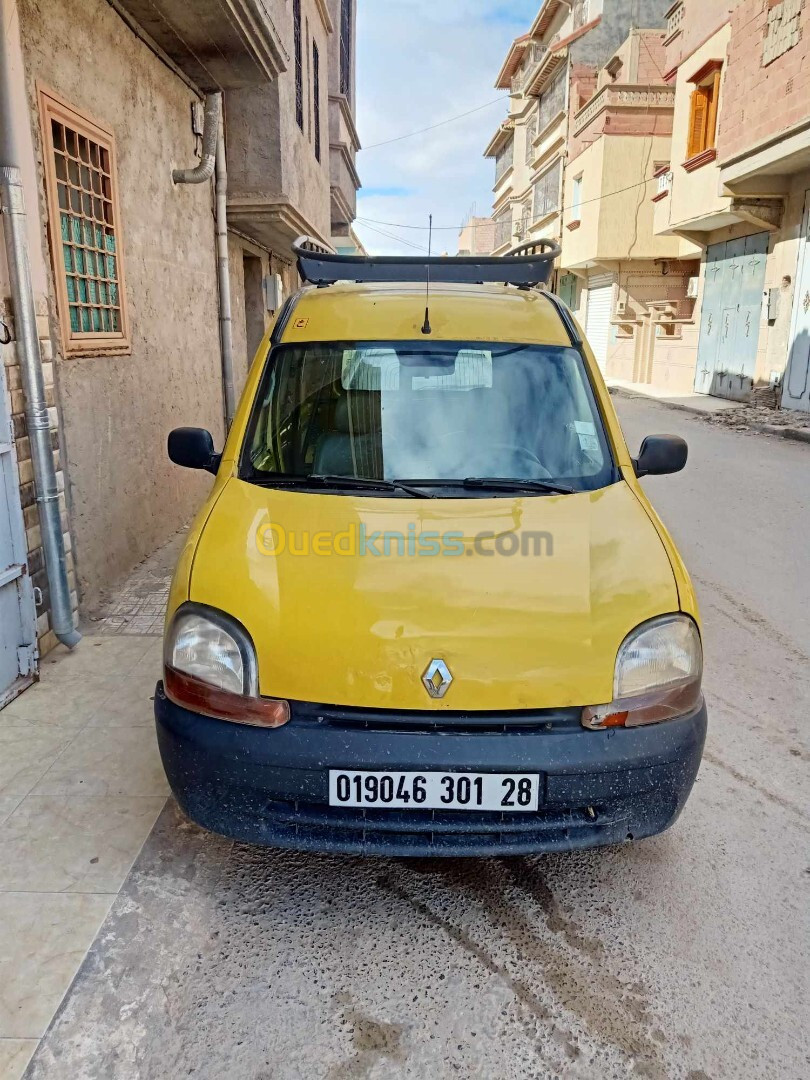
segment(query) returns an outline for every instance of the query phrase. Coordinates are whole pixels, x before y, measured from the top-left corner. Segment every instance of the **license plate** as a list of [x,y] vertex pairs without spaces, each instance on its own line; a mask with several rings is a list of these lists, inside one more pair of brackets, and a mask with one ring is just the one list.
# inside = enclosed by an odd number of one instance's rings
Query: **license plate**
[[540,781],[539,774],[451,773],[430,771],[422,772],[352,771],[329,770],[329,806],[370,807],[381,809],[438,810],[446,809],[481,811],[530,812],[538,809]]

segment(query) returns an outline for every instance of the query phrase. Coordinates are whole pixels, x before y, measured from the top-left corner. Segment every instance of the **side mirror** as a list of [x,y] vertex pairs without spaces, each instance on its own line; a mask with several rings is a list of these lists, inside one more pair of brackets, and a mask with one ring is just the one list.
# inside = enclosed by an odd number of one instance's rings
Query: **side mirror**
[[212,435],[208,430],[194,427],[181,427],[171,431],[168,437],[168,456],[172,462],[186,468],[208,471],[216,475],[221,458],[215,451]]
[[688,445],[682,438],[672,435],[652,435],[644,439],[637,459],[633,463],[637,477],[675,473],[685,468],[688,456]]

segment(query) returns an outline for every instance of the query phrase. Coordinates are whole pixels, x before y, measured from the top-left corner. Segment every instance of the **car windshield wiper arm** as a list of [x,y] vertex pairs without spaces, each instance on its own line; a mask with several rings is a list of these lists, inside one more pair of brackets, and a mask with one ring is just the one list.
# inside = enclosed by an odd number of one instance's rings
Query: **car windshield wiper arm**
[[404,482],[381,479],[324,474],[300,475],[255,471],[245,478],[248,482],[267,487],[329,487],[362,490],[401,491],[418,498],[436,498],[433,494],[423,491]]
[[570,486],[550,481],[534,479],[491,477],[469,477],[461,481],[462,486],[469,488],[487,488],[498,489],[507,491],[512,490],[517,491],[522,490],[561,494],[573,494],[576,490]]

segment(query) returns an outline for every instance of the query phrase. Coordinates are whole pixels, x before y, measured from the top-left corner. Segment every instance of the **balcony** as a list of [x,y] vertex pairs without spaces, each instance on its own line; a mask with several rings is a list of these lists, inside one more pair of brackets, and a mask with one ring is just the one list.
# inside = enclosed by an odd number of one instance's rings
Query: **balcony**
[[231,225],[258,244],[281,255],[298,235],[308,234],[328,243],[332,223],[331,211],[345,214],[352,209],[341,204],[343,199],[333,199],[332,185],[349,190],[354,178],[340,173],[341,163],[335,162],[338,172],[336,181],[330,174],[332,150],[318,162],[309,140],[299,129],[289,109],[289,101],[280,82],[276,81],[263,86],[227,91],[225,97],[228,126],[227,152],[229,169],[228,218]]
[[573,136],[578,136],[604,112],[629,112],[634,110],[647,114],[653,111],[674,111],[675,88],[660,85],[646,86],[635,84],[621,84],[615,83],[603,86],[575,115],[573,121]]
[[[119,0],[120,7],[168,56],[197,87],[207,91],[233,89],[260,85],[273,79],[286,70],[290,61],[289,50],[271,15],[275,0],[189,0]],[[279,24],[283,13],[283,9],[279,13]]]

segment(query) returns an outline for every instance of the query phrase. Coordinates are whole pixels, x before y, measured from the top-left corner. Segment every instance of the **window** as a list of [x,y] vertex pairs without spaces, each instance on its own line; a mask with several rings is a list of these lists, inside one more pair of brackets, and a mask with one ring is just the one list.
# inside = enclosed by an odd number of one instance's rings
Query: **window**
[[561,162],[558,158],[556,163],[535,182],[534,193],[533,218],[537,220],[550,214],[559,208],[559,193],[561,173]]
[[695,86],[691,96],[687,152],[687,160],[715,148],[715,143],[720,82],[720,73],[722,64],[721,60],[712,60],[701,68],[691,79]]
[[526,128],[526,163],[530,164],[534,157],[534,140],[537,134],[537,116],[534,116],[528,124]]
[[320,100],[320,65],[319,50],[317,44],[313,41],[313,52],[312,56],[313,68],[313,88],[314,138],[315,156],[317,161],[321,162],[321,123]]
[[583,174],[579,175],[572,180],[572,197],[571,216],[572,220],[577,221],[581,220],[582,186]]
[[304,108],[302,30],[301,15],[301,0],[293,0],[294,40],[295,88],[296,121],[301,131],[304,132]]
[[495,225],[494,250],[498,249],[509,242],[512,237],[512,212],[510,207],[505,210],[495,218]]
[[564,110],[565,106],[567,81],[565,68],[554,80],[540,98],[538,113],[538,132],[542,132],[557,115]]
[[353,20],[352,0],[341,0],[340,29],[340,92],[347,97],[351,98],[352,44]]
[[120,247],[115,148],[112,135],[45,90],[39,91],[52,255],[63,344],[65,355],[122,352],[129,348]]
[[574,349],[555,346],[471,341],[400,341],[322,342],[276,347],[265,368],[241,456],[240,474],[243,480],[268,484],[296,481],[305,488],[311,475],[423,481],[429,486],[452,488],[465,497],[471,493],[460,484],[468,476],[538,478],[569,484],[579,491],[598,489],[613,481],[610,454],[581,354]]
[[496,155],[496,185],[500,180],[513,165],[514,145],[513,137],[510,137],[508,142],[500,149]]

